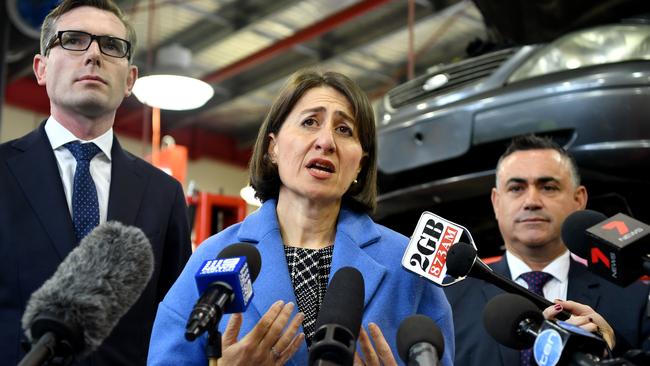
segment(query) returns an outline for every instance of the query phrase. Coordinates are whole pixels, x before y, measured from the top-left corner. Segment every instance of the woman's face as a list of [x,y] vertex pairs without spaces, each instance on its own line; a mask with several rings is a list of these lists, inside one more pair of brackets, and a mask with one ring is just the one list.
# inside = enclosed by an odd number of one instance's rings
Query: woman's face
[[346,97],[331,87],[316,87],[307,91],[296,104],[286,119],[277,135],[273,133],[269,134],[270,141],[268,153],[273,162],[277,164],[281,182],[280,197],[305,198],[323,203],[339,201],[360,172],[363,153],[358,134],[358,130],[351,106]]

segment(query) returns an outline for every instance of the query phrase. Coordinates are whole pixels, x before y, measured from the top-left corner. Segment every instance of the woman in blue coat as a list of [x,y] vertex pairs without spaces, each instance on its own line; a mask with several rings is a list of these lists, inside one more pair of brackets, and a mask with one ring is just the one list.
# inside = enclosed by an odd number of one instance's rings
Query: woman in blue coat
[[428,282],[402,269],[400,261],[408,241],[406,237],[376,223],[368,216],[376,207],[376,138],[374,114],[367,96],[353,81],[338,72],[298,71],[284,86],[260,129],[250,164],[251,184],[263,203],[262,207],[243,221],[213,236],[200,245],[159,307],[150,344],[149,363],[157,365],[206,365],[205,336],[193,342],[185,341],[184,334],[187,319],[198,298],[194,275],[205,260],[212,259],[224,248],[232,243],[245,242],[255,245],[261,255],[262,267],[254,285],[254,298],[244,314],[222,318],[219,328],[223,333],[222,364],[276,364],[307,365],[308,347],[315,330],[314,325],[329,279],[341,267],[352,266],[361,272],[365,285],[362,325],[370,329],[370,338],[362,328],[358,358],[368,364],[394,364],[396,352],[396,332],[402,320],[415,313],[427,315],[441,328],[445,343],[443,365],[452,366],[454,350],[451,310],[443,292]]

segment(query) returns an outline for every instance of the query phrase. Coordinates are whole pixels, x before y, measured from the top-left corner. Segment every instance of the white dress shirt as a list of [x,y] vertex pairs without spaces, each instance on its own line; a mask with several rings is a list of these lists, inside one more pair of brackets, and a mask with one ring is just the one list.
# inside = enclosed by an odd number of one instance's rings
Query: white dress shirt
[[102,150],[91,160],[89,170],[97,190],[100,219],[99,224],[106,222],[107,218],[108,199],[111,179],[111,151],[113,139],[113,132],[112,128],[100,136],[92,140],[88,141],[81,140],[77,138],[51,116],[47,120],[44,128],[55,155],[65,194],[71,217],[72,217],[72,201],[74,174],[77,164],[73,155],[64,145],[69,142],[78,141],[82,143],[93,142]]
[[[568,276],[570,261],[570,253],[567,249],[564,253],[555,259],[545,267],[542,271],[551,274],[553,277],[547,282],[543,288],[544,297],[552,302],[555,299],[567,300]],[[533,271],[523,261],[506,250],[506,260],[513,280],[527,289],[529,285],[520,277],[523,273]]]

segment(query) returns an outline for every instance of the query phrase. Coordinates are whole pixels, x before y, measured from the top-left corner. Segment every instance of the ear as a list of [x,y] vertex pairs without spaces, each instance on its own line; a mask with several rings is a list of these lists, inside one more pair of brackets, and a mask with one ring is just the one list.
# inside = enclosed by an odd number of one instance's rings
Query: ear
[[588,198],[588,194],[586,189],[587,188],[581,185],[576,190],[574,194],[574,199],[576,203],[579,210],[584,210],[586,207],[587,202]]
[[277,139],[274,133],[269,133],[268,137],[269,141],[267,153],[269,157],[269,158],[274,164],[277,163],[277,153],[278,155],[277,148]]
[[33,69],[38,85],[43,86],[46,84],[46,66],[47,60],[46,56],[38,54],[34,56],[33,63]]
[[134,84],[137,79],[138,75],[138,70],[137,66],[133,65],[129,65],[129,71],[127,76],[125,92],[125,97],[127,97],[131,95],[132,89]]
[[499,198],[499,194],[496,188],[492,188],[491,195],[491,200],[494,214],[497,221],[498,221],[499,217],[498,210]]
[[359,162],[359,164],[356,175],[360,174],[363,169],[364,165],[365,165],[367,160],[368,160],[368,154],[365,152],[364,152]]

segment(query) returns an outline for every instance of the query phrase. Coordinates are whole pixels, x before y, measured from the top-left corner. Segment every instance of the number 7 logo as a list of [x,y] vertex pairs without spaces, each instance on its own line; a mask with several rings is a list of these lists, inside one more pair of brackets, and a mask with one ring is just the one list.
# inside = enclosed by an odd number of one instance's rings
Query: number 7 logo
[[626,224],[622,221],[612,221],[602,226],[603,229],[608,230],[612,230],[616,229],[618,231],[619,235],[624,235],[629,232],[629,230]]
[[599,261],[603,263],[607,268],[611,268],[610,260],[606,257],[604,253],[598,248],[591,248],[591,264],[595,264],[599,262]]

